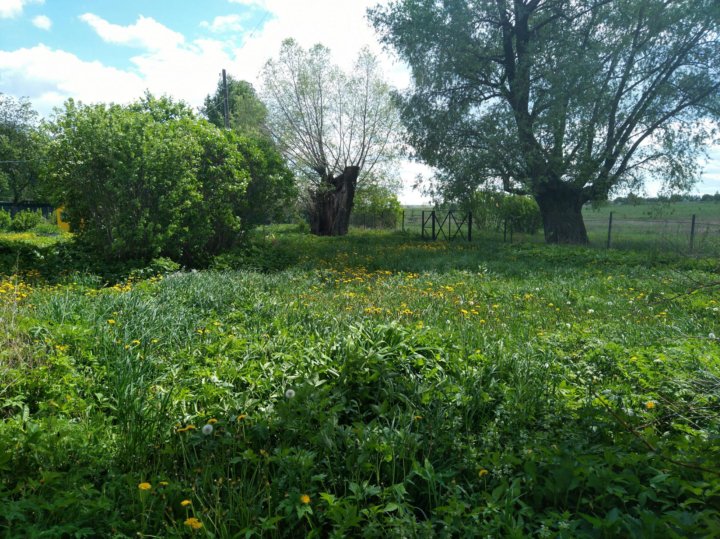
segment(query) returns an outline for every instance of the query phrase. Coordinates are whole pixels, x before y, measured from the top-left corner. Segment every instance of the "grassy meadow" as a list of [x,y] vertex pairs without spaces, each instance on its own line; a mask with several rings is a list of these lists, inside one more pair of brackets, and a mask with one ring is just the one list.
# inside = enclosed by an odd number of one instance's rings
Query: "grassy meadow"
[[218,258],[212,271],[139,273],[111,284],[86,273],[19,266],[0,280],[0,536],[25,537],[718,537],[720,532],[720,268],[715,258],[676,258],[670,254],[477,241],[473,243],[426,242],[398,232],[354,232],[343,238],[316,238],[285,228],[264,228],[248,251]]

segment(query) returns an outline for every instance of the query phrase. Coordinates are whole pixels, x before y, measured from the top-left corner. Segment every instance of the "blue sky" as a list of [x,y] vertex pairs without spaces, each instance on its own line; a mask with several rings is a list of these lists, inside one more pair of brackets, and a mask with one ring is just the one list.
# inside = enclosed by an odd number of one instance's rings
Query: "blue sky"
[[[156,94],[168,94],[199,108],[205,95],[214,91],[220,71],[225,68],[230,74],[258,85],[258,75],[264,63],[277,54],[283,39],[293,37],[307,48],[318,42],[329,46],[340,66],[350,66],[361,47],[368,45],[383,61],[386,75],[394,86],[404,87],[409,79],[407,70],[384,54],[365,18],[365,10],[381,0],[0,0],[0,92],[29,98],[35,109],[46,117],[69,97],[88,102],[128,102],[138,98],[147,89]],[[720,148],[712,148],[701,184],[694,190],[699,193],[720,192]],[[419,203],[423,197],[409,188],[418,173],[429,176],[428,168],[406,162],[401,168],[401,175],[408,186],[400,196],[405,203]],[[653,195],[659,186],[649,183],[647,191]]]
[[[182,99],[198,107],[206,94],[214,90],[218,75],[223,68],[233,75],[255,83],[263,64],[277,53],[284,38],[294,37],[306,48],[320,41],[330,47],[341,65],[349,65],[364,44],[381,54],[381,49],[363,14],[373,0],[144,0],[0,0],[0,92],[29,97],[37,110],[46,116],[69,96],[88,102],[104,101],[127,102],[139,97],[145,89]],[[388,64],[388,74],[407,78],[404,68]],[[353,28],[353,39],[348,39],[347,30]]]

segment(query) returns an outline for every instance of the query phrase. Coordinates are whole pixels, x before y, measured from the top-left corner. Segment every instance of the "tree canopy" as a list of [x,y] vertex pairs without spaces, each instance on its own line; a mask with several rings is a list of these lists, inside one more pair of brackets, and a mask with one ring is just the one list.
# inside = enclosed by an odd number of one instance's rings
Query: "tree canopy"
[[[269,135],[266,125],[267,115],[267,109],[258,97],[252,84],[246,81],[237,79],[228,74],[226,78],[228,91],[229,127],[242,134],[255,137],[265,137]],[[218,127],[224,127],[224,91],[222,77],[218,81],[215,92],[206,96],[201,112],[209,121]]]
[[38,191],[38,180],[43,163],[44,153],[47,139],[38,127],[38,115],[32,108],[31,103],[25,99],[18,99],[0,93],[0,198],[9,198],[13,202],[32,200],[36,198]]
[[391,167],[399,149],[399,118],[391,98],[390,88],[383,79],[377,59],[367,49],[361,52],[352,70],[348,74],[332,63],[329,49],[319,44],[306,51],[293,40],[285,40],[278,58],[268,61],[263,71],[264,99],[268,107],[268,125],[278,147],[298,175],[309,184],[313,232],[321,234],[346,234],[356,184],[371,176],[380,167]]
[[442,170],[441,180],[456,189],[463,182],[471,188],[494,179],[510,192],[530,194],[539,202],[547,242],[587,242],[587,237],[580,211],[585,202],[605,199],[615,190],[639,185],[649,177],[662,178],[669,187],[686,188],[697,178],[697,159],[706,143],[713,138],[720,113],[720,3],[710,0],[447,0],[398,0],[370,11],[370,18],[386,43],[411,65],[414,86],[402,96],[404,124],[420,157]]

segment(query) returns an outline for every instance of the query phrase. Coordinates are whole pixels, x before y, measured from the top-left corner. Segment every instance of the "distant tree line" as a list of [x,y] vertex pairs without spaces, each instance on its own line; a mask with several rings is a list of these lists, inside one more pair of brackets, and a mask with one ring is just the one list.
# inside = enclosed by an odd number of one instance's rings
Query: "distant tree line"
[[611,202],[615,204],[629,204],[634,205],[658,203],[694,202],[720,202],[720,191],[713,194],[681,194],[677,193],[668,195],[660,195],[653,197],[643,197],[633,194],[629,194],[623,197],[616,197]]

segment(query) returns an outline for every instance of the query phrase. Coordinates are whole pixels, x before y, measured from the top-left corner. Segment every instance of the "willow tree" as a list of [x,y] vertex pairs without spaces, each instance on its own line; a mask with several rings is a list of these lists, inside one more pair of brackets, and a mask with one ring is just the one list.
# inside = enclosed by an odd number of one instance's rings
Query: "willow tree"
[[377,176],[378,169],[391,167],[398,154],[400,121],[392,100],[389,85],[383,80],[377,59],[365,48],[361,51],[351,72],[345,73],[332,62],[329,49],[319,44],[306,51],[293,40],[285,40],[278,58],[268,61],[263,72],[264,99],[268,109],[268,125],[278,147],[299,176],[307,181],[311,232],[320,235],[343,235],[347,233],[357,184]]
[[532,194],[542,213],[546,241],[553,243],[586,243],[588,238],[580,210],[585,202],[607,199],[614,190],[638,186],[652,176],[675,188],[688,188],[698,176],[698,158],[714,135],[720,113],[720,3],[713,0],[397,0],[370,11],[370,18],[383,37],[411,67],[414,84],[403,96],[403,119],[418,155],[445,172],[441,177],[450,184],[497,180],[510,192]]

